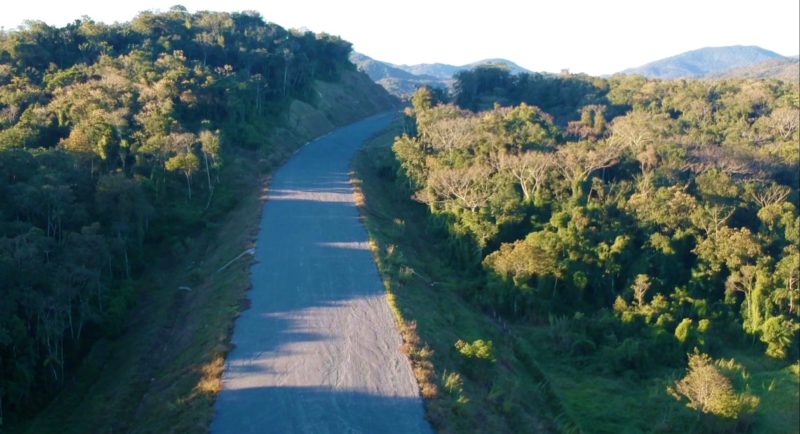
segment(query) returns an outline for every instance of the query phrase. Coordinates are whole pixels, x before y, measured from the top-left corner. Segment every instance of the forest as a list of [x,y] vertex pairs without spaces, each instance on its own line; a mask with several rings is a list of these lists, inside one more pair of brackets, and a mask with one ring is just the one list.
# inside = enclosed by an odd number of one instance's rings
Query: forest
[[63,384],[65,378],[97,339],[122,334],[127,314],[139,295],[130,282],[150,266],[179,259],[186,251],[186,240],[205,230],[238,202],[224,181],[225,157],[234,149],[258,149],[268,155],[272,145],[263,139],[291,98],[311,99],[310,84],[313,80],[334,80],[343,69],[354,69],[347,59],[351,44],[331,35],[286,30],[265,20],[256,12],[227,13],[205,12],[190,13],[178,5],[163,13],[143,12],[127,23],[108,25],[84,18],[58,29],[41,22],[28,22],[18,30],[0,32],[0,331],[0,425],[43,406]]
[[[800,375],[800,91],[798,83],[773,80],[655,80],[634,76],[516,74],[492,65],[457,73],[453,92],[422,87],[413,97],[388,156],[360,163],[375,173],[363,183],[370,203],[375,203],[374,188],[384,189],[385,232],[400,234],[375,255],[396,293],[401,329],[432,423],[441,432],[528,432],[551,431],[629,432],[790,432],[798,430],[797,386]],[[122,336],[142,290],[134,281],[151,268],[180,263],[197,235],[214,229],[242,200],[227,182],[233,154],[257,150],[262,157],[278,145],[266,141],[294,98],[312,102],[314,80],[332,80],[355,67],[347,60],[352,46],[336,36],[284,29],[253,12],[190,12],[178,5],[165,12],[143,12],[129,22],[108,25],[84,18],[60,28],[33,21],[14,31],[0,31],[0,426],[19,421],[48,405],[98,340]],[[412,284],[446,305],[405,300]],[[130,421],[139,417],[139,402],[130,401]],[[214,356],[221,374],[225,344]],[[184,408],[169,402],[174,415]]]
[[[641,428],[664,432],[784,432],[765,426],[765,402],[785,402],[784,427],[797,428],[796,412],[800,318],[800,219],[797,208],[800,176],[800,92],[797,84],[771,80],[654,80],[636,76],[591,77],[583,75],[511,74],[501,67],[487,66],[457,74],[453,94],[421,87],[413,97],[403,130],[392,146],[395,160],[382,169],[384,182],[394,179],[397,188],[427,207],[429,215],[416,223],[424,225],[435,250],[448,264],[438,271],[439,291],[454,291],[476,311],[513,330],[540,353],[542,360],[553,357],[553,372],[568,366],[573,376],[562,384],[574,383],[576,371],[605,382],[624,381],[644,390],[658,383],[656,394],[627,389],[624,396],[606,395],[607,402],[621,402],[630,396],[643,396],[642,416],[628,415]],[[512,365],[492,355],[492,340],[450,341],[450,350],[432,345],[434,351],[460,354],[464,361],[447,368],[438,385],[452,391],[452,369],[461,369],[459,391],[469,382],[496,409],[474,409],[484,421],[489,413],[504,415],[511,403],[496,403],[501,371]],[[755,392],[755,379],[731,353],[794,373],[784,389]],[[446,398],[454,401],[439,419],[444,432],[459,432],[457,419],[467,417],[468,398]],[[592,421],[589,410],[574,417],[592,423],[590,432],[619,432],[620,425],[604,425],[600,418],[618,417],[604,414]],[[476,376],[475,365],[489,361],[498,367]],[[643,420],[656,405],[652,420]],[[586,399],[582,406],[601,406]]]

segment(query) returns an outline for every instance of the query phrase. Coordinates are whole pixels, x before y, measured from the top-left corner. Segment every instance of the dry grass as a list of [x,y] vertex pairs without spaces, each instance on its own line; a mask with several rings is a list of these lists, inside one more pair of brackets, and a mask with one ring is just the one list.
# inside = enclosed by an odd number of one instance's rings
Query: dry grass
[[201,367],[200,372],[201,370],[202,375],[197,385],[195,386],[194,391],[196,393],[211,395],[216,395],[222,390],[222,384],[221,377],[224,371],[225,355],[222,353],[218,353],[212,360],[212,361]]
[[[384,278],[383,283],[387,293],[387,300],[394,317],[403,341],[401,350],[410,360],[413,372],[417,380],[420,393],[428,405],[440,396],[438,384],[439,380],[432,360],[433,352],[430,347],[424,344],[417,332],[417,325],[415,321],[406,319],[398,305],[391,278]],[[375,261],[384,276],[388,275],[385,259],[392,256],[395,249],[395,245],[388,245],[382,251],[381,240],[375,237],[373,232],[369,231],[370,238],[369,243]],[[356,203],[362,219],[368,219],[367,199],[361,187],[362,181],[356,177],[356,172],[351,172],[351,182],[354,188]],[[367,141],[366,147],[383,144],[391,140],[398,131],[401,124],[397,121],[385,130]]]

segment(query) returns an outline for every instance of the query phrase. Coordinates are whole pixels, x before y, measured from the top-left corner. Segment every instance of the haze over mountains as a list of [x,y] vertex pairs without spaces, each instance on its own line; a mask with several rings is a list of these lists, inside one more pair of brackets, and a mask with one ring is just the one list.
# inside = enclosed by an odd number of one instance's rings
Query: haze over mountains
[[745,68],[762,62],[780,60],[787,61],[791,59],[769,50],[754,46],[729,46],[725,47],[707,47],[682,53],[671,57],[654,61],[638,67],[626,69],[621,73],[643,75],[647,77],[668,79],[675,78],[690,78],[709,77],[740,68]]
[[728,70],[711,76],[711,78],[745,78],[764,79],[773,78],[788,81],[792,81],[796,82],[800,81],[800,62],[798,62],[797,56],[770,59],[754,64]]
[[486,59],[459,66],[441,63],[406,65],[398,65],[377,60],[360,53],[352,52],[349,59],[361,70],[368,74],[373,80],[385,88],[391,93],[397,95],[410,95],[420,86],[424,85],[447,88],[451,85],[453,75],[461,71],[472,69],[478,66],[490,64],[495,65],[505,65],[513,74],[533,72],[516,64],[510,60],[498,58]]
[[515,74],[524,72],[528,73],[533,72],[522,67],[509,60],[500,58],[482,59],[465,65],[457,66],[441,63],[406,65],[397,65],[397,68],[418,76],[421,75],[426,75],[443,79],[450,79],[454,74],[463,70],[473,69],[475,67],[488,64],[497,65],[504,65],[508,67],[511,73]]
[[[797,56],[788,57],[756,46],[729,46],[725,47],[707,47],[686,52],[621,71],[622,74],[636,74],[651,78],[667,79],[684,78],[774,78],[789,81],[800,81],[800,63]],[[452,83],[452,76],[460,71],[471,69],[479,65],[498,64],[507,66],[512,73],[533,73],[528,70],[507,59],[487,59],[459,66],[440,63],[409,65],[398,65],[373,59],[363,54],[353,52],[349,58],[357,67],[365,72],[376,82],[393,94],[400,96],[412,94],[418,87],[425,85],[448,88]]]

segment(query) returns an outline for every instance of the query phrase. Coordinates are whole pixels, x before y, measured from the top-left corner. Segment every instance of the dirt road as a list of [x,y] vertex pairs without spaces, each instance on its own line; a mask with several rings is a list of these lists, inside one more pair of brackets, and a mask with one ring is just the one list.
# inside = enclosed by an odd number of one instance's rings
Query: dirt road
[[251,305],[237,320],[233,336],[234,350],[229,354],[223,377],[223,389],[216,403],[211,434],[244,433],[296,433],[433,434],[425,418],[417,384],[408,361],[399,350],[401,339],[386,299],[384,289],[367,243],[367,235],[359,219],[348,174],[351,159],[363,140],[389,124],[394,113],[371,118],[337,130],[306,145],[273,177],[262,217],[255,255],[257,262],[252,269]]

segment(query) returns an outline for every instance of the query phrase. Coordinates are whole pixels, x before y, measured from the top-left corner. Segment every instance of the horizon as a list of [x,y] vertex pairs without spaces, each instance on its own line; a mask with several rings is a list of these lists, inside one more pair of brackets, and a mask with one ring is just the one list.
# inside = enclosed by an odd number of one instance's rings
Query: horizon
[[[507,61],[515,64],[523,68],[524,66],[512,59],[497,57],[489,57],[475,60],[461,64],[450,64],[439,62],[427,62],[409,64],[405,63],[396,63],[388,61],[354,50],[353,51],[371,58],[373,60],[399,67],[409,67],[425,65],[440,65],[462,67],[472,64],[493,61]],[[765,47],[761,47],[756,45],[750,45],[736,44],[738,45],[716,46],[710,46],[700,47],[671,55],[657,59],[653,59],[644,63],[637,65],[633,65],[624,69],[634,69],[656,62],[691,52],[707,49],[730,48],[738,47],[747,48],[757,48],[769,51],[779,55],[784,58],[789,59],[795,58],[796,61],[800,55],[796,54],[786,55]],[[528,69],[532,72],[557,72],[555,71],[537,71]],[[622,70],[614,72],[617,73],[622,72]]]
[[[508,0],[494,1],[491,8],[471,8],[449,0],[429,4],[419,0],[409,0],[388,15],[383,8],[356,0],[342,0],[336,3],[312,1],[284,3],[265,3],[254,0],[230,0],[223,11],[212,0],[145,0],[132,4],[114,5],[96,0],[77,0],[68,4],[47,1],[45,5],[25,3],[9,8],[0,19],[0,27],[10,31],[20,28],[26,20],[42,21],[49,25],[61,27],[83,17],[108,24],[128,22],[144,11],[166,11],[176,4],[183,5],[191,13],[203,10],[226,12],[255,10],[267,21],[289,29],[305,29],[337,35],[353,44],[353,50],[377,60],[398,65],[408,65],[440,63],[459,66],[487,59],[506,59],[528,70],[539,72],[558,72],[564,69],[596,76],[608,75],[686,52],[709,47],[756,46],[789,58],[800,54],[800,2],[781,0],[765,0],[758,9],[746,1],[708,1],[701,4],[687,0],[665,2],[645,8],[633,0],[614,0],[602,3],[579,0],[571,0],[557,4],[520,5]],[[350,11],[362,9],[358,16]]]

